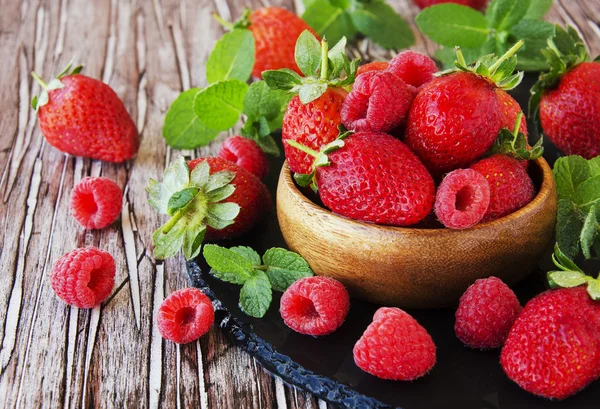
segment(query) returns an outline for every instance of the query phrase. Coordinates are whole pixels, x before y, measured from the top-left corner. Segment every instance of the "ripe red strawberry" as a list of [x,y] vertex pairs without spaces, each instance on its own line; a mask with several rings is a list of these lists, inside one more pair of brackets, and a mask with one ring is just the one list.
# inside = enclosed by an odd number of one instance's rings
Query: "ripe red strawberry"
[[92,158],[110,162],[123,162],[133,157],[137,152],[140,143],[137,128],[117,94],[107,85],[98,80],[80,74],[81,66],[71,69],[71,63],[67,68],[53,80],[46,84],[36,73],[31,73],[43,89],[39,97],[33,97],[32,106],[37,111],[41,131],[48,142],[59,150],[72,155]]
[[513,129],[519,114],[523,116],[519,126],[519,132],[523,133],[527,139],[528,134],[527,123],[525,117],[521,108],[517,101],[509,94],[505,91],[497,87],[496,91],[500,104],[500,108],[502,112],[502,128]]
[[[513,55],[523,43],[519,42],[501,58],[486,59],[479,61],[478,68],[466,65],[459,50],[457,54],[459,68],[446,71],[443,75],[426,84],[417,95],[410,110],[406,134],[406,143],[416,153],[431,172],[437,175],[459,168],[466,167],[485,153],[493,144],[501,128],[505,126],[507,120],[502,107],[506,100],[506,96],[499,97],[499,89],[509,90],[516,86],[522,78],[522,73],[512,75],[504,70],[516,62]],[[480,75],[484,66],[490,75]]]
[[218,156],[234,163],[258,177],[259,179],[263,179],[268,174],[269,166],[267,156],[255,141],[241,136],[233,136],[226,139],[223,143],[219,151]]
[[379,61],[375,61],[359,66],[357,72],[357,76],[359,76],[364,73],[372,71],[383,71],[387,70],[389,66],[388,62]]
[[416,224],[425,218],[431,211],[435,197],[435,189],[432,177],[416,156],[400,141],[389,135],[380,133],[358,132],[342,141],[338,140],[323,149],[323,153],[316,155],[314,173],[309,175],[296,175],[296,180],[301,184],[306,185],[312,182],[312,186],[318,188],[319,195],[325,206],[334,212],[350,218],[387,225],[404,226]]
[[567,31],[557,25],[555,37],[551,41],[552,46],[543,51],[552,70],[541,75],[538,81],[531,90],[530,111],[535,112],[539,107],[539,119],[544,133],[556,147],[568,155],[579,155],[589,159],[600,155],[600,85],[600,62],[589,62],[590,58],[583,41],[572,27],[567,27]]
[[453,3],[470,7],[479,10],[484,10],[489,0],[414,0],[415,4],[422,9],[438,4],[447,3]]

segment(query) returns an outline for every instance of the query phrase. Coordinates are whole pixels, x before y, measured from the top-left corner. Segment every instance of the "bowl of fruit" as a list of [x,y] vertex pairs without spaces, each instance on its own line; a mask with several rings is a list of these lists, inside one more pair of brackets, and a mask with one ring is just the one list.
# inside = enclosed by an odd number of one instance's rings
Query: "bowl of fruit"
[[[536,267],[550,243],[556,221],[557,199],[552,170],[543,158],[541,143],[531,146],[527,143],[527,128],[519,104],[506,92],[519,84],[523,73],[513,73],[518,44],[501,57],[485,57],[476,64],[467,65],[458,50],[456,68],[438,74],[435,64],[425,56],[411,51],[403,52],[388,63],[369,64],[355,74],[350,63],[344,66],[351,71],[338,78],[325,76],[300,78],[288,86],[280,72],[264,72],[263,77],[270,86],[298,90],[298,95],[291,100],[284,118],[282,133],[286,162],[281,171],[277,194],[277,213],[283,236],[290,249],[301,254],[317,274],[337,278],[356,296],[376,303],[407,308],[433,308],[455,306],[464,290],[478,278],[498,276],[510,285],[522,279]],[[340,73],[331,56],[322,65],[320,72]],[[357,77],[349,93],[343,86],[343,76]],[[314,83],[324,83],[316,93]]]

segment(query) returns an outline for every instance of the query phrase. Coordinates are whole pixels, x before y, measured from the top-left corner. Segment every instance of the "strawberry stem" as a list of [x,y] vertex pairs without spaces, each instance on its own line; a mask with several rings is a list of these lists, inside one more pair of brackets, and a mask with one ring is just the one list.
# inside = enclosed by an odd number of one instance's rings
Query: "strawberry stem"
[[33,78],[37,81],[44,90],[46,90],[48,86],[47,84],[37,73],[33,72],[31,74]]
[[287,140],[286,143],[291,146],[305,153],[314,158],[316,158],[319,156],[319,152],[318,152],[298,143],[299,142],[297,142],[293,140]]
[[168,222],[164,225],[162,230],[163,234],[168,234],[169,232],[177,223],[183,216],[184,214],[183,209],[179,209],[174,215]]
[[458,63],[462,66],[466,67],[467,65],[466,61],[459,46],[455,46],[455,51],[457,58]]
[[518,136],[518,133],[522,122],[523,114],[524,113],[520,112],[519,113],[517,116],[513,133],[514,136]]
[[491,66],[489,68],[489,72],[493,73],[499,67],[502,62],[511,57],[523,46],[524,42],[523,40],[520,40],[516,43],[503,55]]
[[212,13],[211,17],[227,30],[232,31],[234,28],[234,24],[230,22],[225,20],[217,13]]
[[328,49],[328,43],[325,37],[322,39],[321,46],[321,69],[320,78],[323,80],[327,80],[329,75],[328,68],[329,68]]

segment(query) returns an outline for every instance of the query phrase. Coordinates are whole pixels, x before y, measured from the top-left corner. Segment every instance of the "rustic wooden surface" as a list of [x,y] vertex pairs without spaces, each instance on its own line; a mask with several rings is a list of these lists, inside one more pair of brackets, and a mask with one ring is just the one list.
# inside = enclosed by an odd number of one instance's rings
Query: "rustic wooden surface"
[[[173,152],[165,146],[160,133],[166,109],[181,90],[205,84],[205,62],[214,42],[223,32],[209,15],[216,11],[226,18],[235,18],[249,2],[217,0],[22,0],[0,0],[0,224],[0,408],[38,408],[112,407],[169,408],[192,407],[209,408],[324,408],[328,405],[271,377],[246,353],[230,344],[220,330],[213,330],[198,342],[179,347],[161,339],[153,319],[164,296],[188,285],[182,257],[156,264],[151,252],[150,234],[160,223],[155,211],[148,206],[144,188],[149,177],[158,177],[174,155],[196,156],[208,151]],[[33,69],[48,79],[74,56],[86,65],[85,73],[109,83],[122,98],[141,131],[143,141],[138,156],[128,164],[116,165],[66,156],[45,143],[28,102],[39,89],[29,75]],[[114,255],[118,267],[114,294],[100,307],[89,311],[70,308],[55,297],[47,280],[53,264],[64,252],[86,245],[99,246]],[[121,220],[103,231],[84,231],[68,213],[68,194],[76,182],[86,175],[103,175],[115,181],[126,190]],[[596,55],[600,53],[600,2],[596,0],[557,0],[547,19],[577,26]],[[394,0],[393,5],[410,20],[418,11],[409,0]],[[301,6],[289,0],[253,0],[253,6],[282,5],[295,11]],[[376,48],[363,41],[356,52],[364,55],[382,55]],[[431,53],[435,47],[418,34],[415,49]],[[207,149],[215,151],[217,143]]]

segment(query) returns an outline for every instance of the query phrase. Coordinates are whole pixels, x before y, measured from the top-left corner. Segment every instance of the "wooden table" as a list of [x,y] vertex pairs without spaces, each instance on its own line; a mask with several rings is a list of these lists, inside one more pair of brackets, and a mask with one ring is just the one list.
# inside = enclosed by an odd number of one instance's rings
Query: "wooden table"
[[[324,408],[328,405],[271,377],[246,353],[232,345],[217,328],[197,342],[182,346],[163,341],[154,322],[158,307],[166,295],[188,285],[182,256],[158,264],[152,257],[150,234],[160,223],[156,213],[146,202],[145,186],[149,177],[158,177],[174,155],[198,156],[215,150],[218,144],[198,151],[175,152],[166,147],[160,134],[166,110],[181,90],[205,84],[205,61],[215,41],[223,32],[210,16],[215,11],[227,19],[238,17],[245,4],[241,1],[173,0],[0,0],[0,221],[0,341],[0,408],[142,407],[159,408],[191,407],[210,408]],[[34,70],[46,78],[60,70],[73,56],[85,65],[85,73],[109,83],[122,98],[141,131],[143,141],[137,158],[121,166],[66,156],[45,143],[28,102],[39,90],[29,73]],[[91,310],[72,309],[56,298],[48,282],[53,263],[64,253],[81,246],[95,246],[107,250],[116,258],[117,274],[114,293],[101,307]],[[68,212],[69,191],[83,176],[104,175],[126,189],[121,221],[101,231],[85,231]],[[600,0],[564,0],[556,2],[547,19],[578,26],[595,56],[600,53]],[[409,20],[419,11],[409,0],[395,0],[394,5]],[[380,50],[364,41],[356,50],[364,55],[385,56]],[[431,53],[435,46],[417,33],[416,50]],[[252,5],[282,5],[295,11],[302,5],[283,0],[270,4],[266,0]]]

